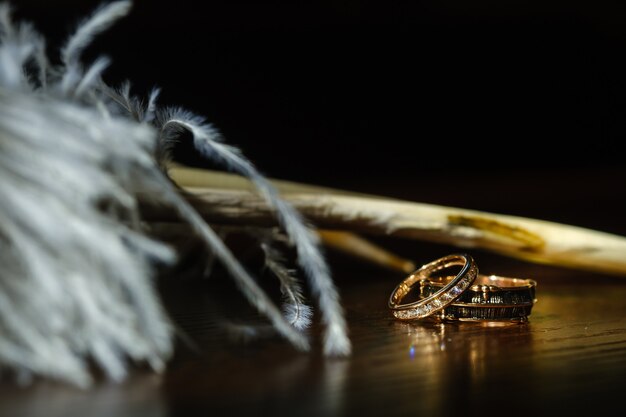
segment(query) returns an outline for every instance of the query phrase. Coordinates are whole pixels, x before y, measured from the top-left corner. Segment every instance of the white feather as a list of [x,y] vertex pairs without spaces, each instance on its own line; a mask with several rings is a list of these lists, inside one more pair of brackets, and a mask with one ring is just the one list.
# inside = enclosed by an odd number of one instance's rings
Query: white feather
[[92,89],[93,87],[99,79],[102,73],[110,63],[109,59],[105,57],[100,57],[95,61],[85,73],[75,89],[74,96],[79,97],[85,93],[88,89]]
[[[146,126],[136,126],[122,120],[103,120],[97,112],[68,103],[30,97],[0,89],[0,212],[0,307],[0,326],[4,329],[0,344],[0,362],[30,372],[64,379],[85,386],[90,380],[86,358],[92,356],[113,379],[123,378],[126,365],[125,356],[160,367],[171,352],[171,327],[151,283],[153,261],[164,263],[173,262],[173,253],[163,245],[148,240],[123,222],[136,210],[136,191],[153,187],[144,171],[160,172],[149,156],[154,143],[154,132]],[[99,209],[104,202],[116,208],[121,217]]]
[[97,35],[105,31],[115,22],[129,13],[132,5],[131,1],[117,1],[100,7],[91,16],[80,23],[75,31],[68,39],[65,45],[61,50],[61,58],[63,63],[67,66],[74,64],[79,63],[82,52],[92,41]]
[[147,107],[143,118],[143,122],[151,122],[155,120],[156,105],[156,101],[160,93],[160,88],[153,88],[150,94]]
[[76,86],[80,81],[82,71],[82,67],[80,63],[80,58],[83,51],[92,41],[94,37],[106,30],[115,22],[129,13],[132,5],[131,1],[117,1],[100,7],[92,15],[80,24],[72,36],[70,36],[65,45],[61,50],[61,59],[65,69],[60,84],[60,91],[64,94],[68,94],[72,88]]
[[290,204],[279,198],[277,191],[236,148],[222,143],[219,133],[202,118],[181,109],[168,109],[161,116],[161,132],[165,141],[172,139],[180,133],[180,129],[186,129],[193,135],[195,147],[206,157],[222,164],[229,169],[250,179],[268,203],[275,209],[279,219],[296,248],[299,263],[309,280],[312,292],[317,297],[323,321],[326,327],[324,337],[324,352],[329,355],[348,355],[352,349],[347,333],[347,326],[339,300],[339,296],[330,276],[330,272],[320,250],[318,237],[304,222],[302,217]]
[[253,306],[261,313],[267,316],[278,331],[298,349],[306,351],[311,348],[306,336],[294,329],[281,313],[268,296],[258,285],[252,277],[235,257],[220,238],[190,205],[177,194],[167,189],[167,199],[172,202],[183,218],[187,219],[206,243],[208,247],[221,262],[235,280],[239,288]]
[[34,53],[37,63],[41,59],[40,55],[41,39],[35,32],[32,26],[28,23],[14,25],[11,19],[11,7],[4,3],[0,5],[0,84],[15,89],[26,89],[31,86],[23,68],[25,64]]
[[283,304],[283,313],[291,325],[300,330],[304,330],[310,326],[313,312],[311,307],[305,304],[305,302],[302,289],[294,271],[286,267],[284,258],[267,240],[260,244],[265,256],[265,266],[279,279],[281,286],[281,291],[285,300]]
[[[26,378],[33,374],[57,378],[82,386],[91,384],[90,361],[95,361],[113,381],[125,378],[129,362],[145,362],[160,371],[172,352],[173,328],[161,305],[153,285],[157,265],[175,262],[173,250],[145,235],[138,206],[140,196],[150,195],[154,203],[173,209],[190,224],[233,277],[243,293],[257,309],[268,317],[274,328],[299,349],[309,350],[308,338],[300,330],[310,323],[310,308],[303,303],[297,281],[282,285],[288,300],[282,313],[219,237],[182,196],[160,168],[155,156],[181,128],[190,129],[201,152],[252,179],[264,197],[273,205],[298,252],[298,258],[319,301],[326,327],[325,353],[346,355],[350,350],[343,313],[315,234],[307,227],[293,207],[281,200],[276,192],[237,149],[221,142],[216,132],[200,118],[181,111],[163,113],[167,120],[156,120],[158,89],[153,90],[146,104],[130,94],[130,83],[115,91],[103,83],[100,76],[109,61],[100,57],[85,71],[79,57],[92,39],[130,10],[130,1],[119,1],[102,7],[80,25],[61,52],[61,68],[49,67],[44,40],[29,24],[12,24],[9,6],[0,5],[0,208],[0,339],[0,366],[7,366]],[[158,133],[148,123],[158,124]]]

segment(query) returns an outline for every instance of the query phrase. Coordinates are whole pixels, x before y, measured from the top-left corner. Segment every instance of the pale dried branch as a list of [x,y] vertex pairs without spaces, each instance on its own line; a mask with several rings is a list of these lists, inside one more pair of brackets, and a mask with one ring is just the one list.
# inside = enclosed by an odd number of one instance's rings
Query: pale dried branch
[[390,270],[407,274],[412,272],[416,269],[416,265],[412,261],[403,258],[385,249],[354,233],[334,230],[318,230],[321,239],[325,246],[354,257],[383,267]]
[[[528,218],[398,200],[375,196],[367,196],[291,183],[275,182],[275,186],[281,191],[281,195],[318,227],[322,228],[401,237],[450,244],[463,248],[479,248],[529,261],[626,276],[626,238],[608,233],[557,223]],[[247,191],[248,184],[234,176],[203,170],[190,170],[186,168],[175,167],[170,170],[170,175],[188,194],[192,204],[204,218],[212,222],[234,224],[249,224],[269,226],[274,224],[272,210],[261,199]]]

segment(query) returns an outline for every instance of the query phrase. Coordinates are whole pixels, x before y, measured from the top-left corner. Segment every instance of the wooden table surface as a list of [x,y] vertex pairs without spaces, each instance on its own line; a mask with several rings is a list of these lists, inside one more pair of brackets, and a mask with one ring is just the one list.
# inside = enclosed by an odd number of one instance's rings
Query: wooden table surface
[[[28,416],[199,416],[240,414],[257,415],[369,415],[452,416],[475,415],[594,415],[622,409],[626,375],[626,280],[516,261],[477,250],[471,250],[482,272],[537,279],[537,302],[528,323],[500,325],[413,323],[395,321],[386,308],[387,297],[402,276],[332,254],[331,260],[347,315],[354,353],[346,359],[327,359],[320,355],[318,325],[310,330],[316,344],[311,354],[298,353],[281,339],[268,339],[245,344],[234,342],[226,336],[222,324],[242,315],[252,317],[245,303],[226,277],[218,274],[207,282],[188,281],[166,282],[162,289],[164,301],[179,329],[194,341],[197,351],[182,343],[165,374],[159,375],[137,368],[122,385],[102,381],[88,392],[55,383],[39,381],[23,389],[5,380],[0,387],[0,415],[9,417]],[[420,264],[459,249],[429,243],[385,241],[379,243],[388,244]],[[604,217],[605,227],[622,233],[623,219]],[[558,217],[558,212],[547,212],[546,217]]]

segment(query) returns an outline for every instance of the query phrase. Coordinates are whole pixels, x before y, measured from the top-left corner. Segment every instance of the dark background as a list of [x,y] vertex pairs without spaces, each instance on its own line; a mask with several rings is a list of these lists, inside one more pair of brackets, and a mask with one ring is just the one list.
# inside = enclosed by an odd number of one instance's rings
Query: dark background
[[[132,14],[98,39],[86,54],[87,60],[104,53],[114,60],[105,77],[113,84],[129,78],[137,94],[147,94],[154,84],[163,88],[160,104],[180,105],[207,117],[265,173],[275,177],[372,192],[431,202],[541,217],[626,233],[626,225],[603,225],[604,209],[614,214],[626,210],[623,153],[619,148],[626,134],[626,2],[537,1],[389,1],[325,0],[316,2],[232,0],[208,1],[136,1]],[[90,12],[99,2],[68,0],[50,2],[22,0],[15,5],[19,16],[27,17],[48,36],[52,47],[60,44],[79,18]],[[615,199],[600,206],[592,199],[596,188],[614,189]],[[176,156],[190,163],[199,163],[195,154],[185,143],[178,148]],[[517,210],[514,202],[526,197],[543,202],[537,209]],[[51,48],[51,59],[58,49]]]

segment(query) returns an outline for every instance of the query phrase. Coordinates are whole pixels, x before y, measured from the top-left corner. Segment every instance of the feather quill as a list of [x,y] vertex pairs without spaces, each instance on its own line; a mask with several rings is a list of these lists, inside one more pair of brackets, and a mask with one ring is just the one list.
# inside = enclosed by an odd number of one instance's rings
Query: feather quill
[[79,63],[82,52],[93,40],[99,34],[105,31],[115,22],[129,13],[132,3],[125,0],[106,4],[98,8],[91,16],[80,23],[75,31],[68,39],[65,45],[61,50],[61,59],[66,67],[74,64]]
[[[15,26],[11,20],[11,7],[7,4],[2,3],[0,6],[0,84],[15,89],[29,89],[31,85],[24,69],[26,63],[36,50],[36,48],[41,46],[41,39],[35,32],[31,24],[25,23]],[[40,61],[40,53],[34,56],[36,61]]]
[[94,62],[84,74],[79,82],[76,87],[74,94],[76,97],[80,97],[98,81],[103,71],[107,68],[110,63],[109,59],[105,57],[100,57]]
[[324,352],[328,355],[348,355],[351,351],[351,345],[347,333],[347,326],[339,300],[339,296],[330,276],[330,272],[320,250],[318,236],[306,226],[302,217],[290,204],[279,198],[277,191],[235,147],[223,143],[217,131],[202,118],[184,110],[175,108],[166,110],[160,117],[160,128],[163,142],[168,142],[177,137],[182,129],[188,130],[193,135],[195,147],[206,157],[224,165],[229,169],[250,179],[255,185],[264,199],[274,208],[282,225],[291,239],[297,251],[299,263],[309,280],[313,294],[317,297],[325,326],[324,341]]
[[61,50],[61,60],[65,68],[59,86],[61,93],[68,94],[80,81],[82,73],[82,66],[80,63],[81,54],[97,35],[108,29],[115,22],[129,13],[132,5],[131,1],[117,1],[100,7],[88,18],[83,21],[77,28],[75,32],[69,37],[65,45]]
[[244,295],[257,310],[268,317],[276,329],[280,333],[296,347],[301,350],[307,351],[310,347],[307,337],[295,330],[285,318],[267,295],[226,246],[217,234],[191,207],[179,194],[170,190],[170,187],[165,188],[167,198],[184,218],[193,226],[215,255],[229,272]]
[[261,247],[265,255],[265,266],[279,279],[281,286],[281,291],[285,299],[283,306],[283,313],[291,325],[300,330],[304,330],[310,326],[313,313],[311,307],[305,304],[302,288],[293,270],[287,268],[284,264],[285,260],[278,250],[272,247],[269,242],[263,242]]

